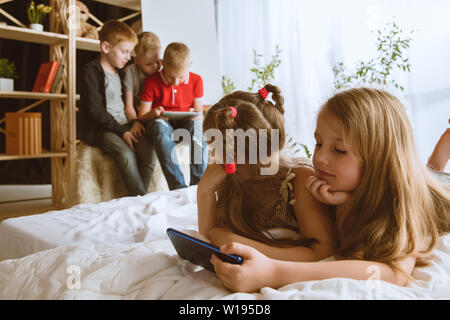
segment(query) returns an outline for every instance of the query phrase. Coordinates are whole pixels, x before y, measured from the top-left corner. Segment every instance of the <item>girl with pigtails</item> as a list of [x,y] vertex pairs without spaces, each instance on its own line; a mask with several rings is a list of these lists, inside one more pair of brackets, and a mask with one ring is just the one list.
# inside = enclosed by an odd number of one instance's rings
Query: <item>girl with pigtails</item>
[[[322,106],[319,112],[314,135],[317,143],[314,151],[313,162],[315,172],[304,179],[307,192],[303,193],[300,183],[294,187],[297,203],[314,203],[305,194],[309,194],[322,204],[335,206],[330,225],[326,223],[327,210],[321,211],[319,205],[314,204],[313,210],[297,215],[300,234],[320,241],[328,240],[333,250],[334,259],[318,262],[307,261],[303,256],[275,256],[272,251],[265,251],[256,245],[237,239],[226,239],[220,249],[225,253],[240,255],[244,261],[242,265],[233,265],[222,261],[213,254],[211,261],[219,278],[226,287],[234,291],[254,292],[266,286],[276,288],[295,282],[336,278],[348,278],[358,280],[369,280],[372,273],[376,273],[377,279],[404,287],[411,281],[414,268],[426,266],[441,236],[450,231],[450,194],[448,189],[431,175],[421,163],[416,153],[412,129],[403,106],[398,99],[385,91],[367,88],[355,88],[337,93]],[[219,223],[233,226],[240,223],[231,211],[220,212],[221,207],[217,205],[217,215],[207,215],[214,210],[212,203],[206,202],[206,194],[199,215],[199,223],[204,233],[208,229],[213,240],[215,227]],[[229,100],[228,95],[223,103],[219,102],[209,119],[210,123],[232,103],[238,104],[238,100]],[[222,194],[232,194],[230,204],[235,195],[247,187],[229,183],[231,177],[226,174],[226,188],[236,188],[228,191],[221,189]],[[309,230],[312,224],[303,224],[311,214],[313,221],[327,227]],[[210,186],[221,186],[221,181],[218,177],[221,171],[216,166],[214,175],[217,179]],[[248,199],[243,198],[233,207],[222,205],[227,209],[237,209]],[[245,228],[255,220],[243,218]],[[251,210],[246,209],[240,212],[246,217]],[[334,230],[327,234],[328,227]],[[317,242],[308,247],[313,249]],[[229,216],[229,220],[219,218]]]
[[[284,149],[286,137],[284,126],[284,100],[277,86],[267,85],[256,93],[238,91],[224,97],[209,110],[204,119],[203,126],[205,134],[212,129],[220,132],[222,150],[211,149],[211,160],[199,184],[197,194],[199,232],[218,246],[231,242],[237,242],[251,246],[268,256],[276,259],[296,261],[317,261],[333,255],[332,222],[332,207],[319,202],[308,191],[305,185],[306,179],[315,173],[309,160],[290,156]],[[255,133],[257,142],[257,153],[260,157],[263,146],[267,152],[267,158],[263,160],[258,156],[256,163],[249,161],[251,150],[250,141],[245,141],[245,156],[237,143],[230,143],[229,136],[238,130]],[[278,170],[268,175],[263,173],[269,166]],[[271,92],[273,103],[266,98]],[[229,159],[230,150],[233,157]],[[213,145],[210,140],[209,147]]]

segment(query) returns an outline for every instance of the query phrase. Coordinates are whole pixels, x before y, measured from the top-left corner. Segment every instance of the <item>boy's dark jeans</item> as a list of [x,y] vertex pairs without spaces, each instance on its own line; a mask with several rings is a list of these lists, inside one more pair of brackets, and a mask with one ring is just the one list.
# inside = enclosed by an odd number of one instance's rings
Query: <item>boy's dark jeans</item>
[[[115,162],[126,186],[130,196],[144,195],[146,193],[153,174],[155,160],[156,158],[153,146],[146,135],[140,136],[138,143],[134,144],[136,152],[133,152],[121,137],[111,132],[104,132],[98,139],[98,145],[103,152],[111,156]],[[128,129],[131,127],[128,125],[123,125]]]
[[175,150],[175,142],[172,136],[175,129],[185,129],[186,136],[190,140],[182,143],[190,143],[190,185],[197,185],[202,177],[207,165],[208,159],[208,151],[206,143],[203,137],[202,120],[188,120],[190,119],[174,120],[156,119],[147,124],[146,129],[147,135],[155,149],[157,155],[163,172],[168,184],[170,190],[178,189],[187,187],[183,174],[179,166],[179,162]]

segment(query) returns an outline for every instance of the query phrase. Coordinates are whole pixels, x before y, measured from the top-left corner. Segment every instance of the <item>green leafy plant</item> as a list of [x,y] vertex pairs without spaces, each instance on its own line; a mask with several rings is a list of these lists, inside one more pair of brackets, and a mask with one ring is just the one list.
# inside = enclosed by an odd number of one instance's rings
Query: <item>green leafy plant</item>
[[223,94],[226,95],[231,93],[235,91],[236,89],[234,83],[228,78],[224,76],[222,76],[222,83],[221,81],[222,86]]
[[13,79],[18,78],[18,77],[14,63],[5,58],[1,58],[3,59],[0,59],[0,78],[9,78]]
[[[275,77],[275,69],[280,66],[281,62],[280,58],[281,50],[277,44],[275,48],[275,53],[272,57],[270,62],[263,66],[261,62],[263,55],[256,52],[256,50],[253,50],[253,65],[250,70],[254,75],[253,79],[251,80],[251,84],[248,88],[249,91],[254,91],[273,81]],[[222,86],[223,94],[226,95],[236,90],[235,86],[231,79],[224,76],[222,76]]]
[[296,155],[302,152],[302,148],[304,152],[308,159],[311,159],[312,155],[307,146],[304,144],[296,142],[294,139],[287,134],[286,137],[286,143],[285,148],[288,148],[292,153],[292,154]]
[[[394,22],[390,22],[382,30],[377,30],[377,57],[372,59],[367,62],[361,61],[354,67],[349,70],[342,61],[332,68],[335,78],[334,86],[336,90],[362,85],[369,85],[373,84],[385,87],[394,87],[403,91],[404,87],[397,82],[393,77],[392,72],[396,69],[406,72],[410,72],[411,66],[409,63],[409,58],[405,57],[405,49],[409,48],[411,39],[408,35],[404,35],[403,30]],[[410,34],[414,33],[411,30]]]
[[[280,58],[281,50],[277,44],[275,48],[275,53],[272,57],[270,62],[264,66],[261,65],[261,61],[264,55],[256,53],[256,50],[253,50],[253,66],[250,70],[254,75],[251,84],[248,88],[249,91],[254,91],[273,81],[275,77],[275,69],[280,66],[281,62],[282,62]],[[289,144],[289,148],[293,150],[294,154],[301,153],[302,148],[308,159],[311,159],[312,155],[308,148],[305,144],[298,143],[291,137],[287,134],[287,144]],[[224,95],[230,94],[236,90],[235,86],[231,79],[226,77],[227,76],[222,76],[222,89]]]
[[35,5],[34,1],[31,1],[31,2],[27,10],[28,20],[29,18],[30,23],[35,24],[42,24],[42,23],[46,16],[48,14],[52,11],[52,7],[44,5],[45,4],[40,4],[36,6]]
[[312,155],[308,148],[305,144],[300,144],[303,148],[308,159],[311,159]]
[[262,54],[258,54],[254,49],[252,54],[254,55],[253,60],[254,67],[249,70],[255,75],[251,82],[251,86],[247,87],[249,91],[253,91],[260,88],[269,83],[273,81],[275,77],[274,72],[276,68],[280,66],[281,62],[280,58],[281,50],[277,44],[275,50],[276,51],[271,60],[267,65],[263,66],[261,64],[261,60],[264,56]]

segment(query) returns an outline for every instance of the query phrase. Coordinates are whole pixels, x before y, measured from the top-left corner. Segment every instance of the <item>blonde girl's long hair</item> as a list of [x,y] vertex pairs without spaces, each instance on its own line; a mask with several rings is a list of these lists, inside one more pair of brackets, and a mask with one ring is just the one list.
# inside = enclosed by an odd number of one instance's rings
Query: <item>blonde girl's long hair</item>
[[330,111],[339,119],[345,128],[346,138],[355,150],[362,164],[363,172],[362,180],[350,202],[345,204],[343,220],[337,222],[337,233],[338,245],[336,251],[340,257],[376,261],[386,263],[399,270],[394,260],[410,255],[415,257],[417,266],[425,265],[439,239],[439,235],[450,231],[450,199],[448,190],[430,175],[420,161],[416,153],[412,129],[401,102],[386,91],[366,88],[358,88],[341,92],[332,97],[324,104],[323,109]]
[[[224,147],[223,154],[226,154],[226,133],[228,129],[241,129],[245,131],[252,129],[256,131],[259,141],[259,129],[267,129],[267,146],[268,156],[274,156],[272,161],[279,161],[277,174],[267,176],[259,175],[258,172],[263,165],[259,162],[251,167],[255,173],[252,179],[243,181],[237,174],[228,174],[224,182],[219,189],[219,196],[217,206],[217,212],[219,223],[229,227],[238,234],[269,244],[278,246],[291,245],[308,245],[314,243],[315,239],[304,239],[296,240],[288,238],[276,239],[266,232],[270,223],[270,212],[264,210],[264,200],[260,192],[277,194],[290,166],[294,166],[298,164],[297,160],[283,157],[279,152],[284,146],[286,137],[284,125],[284,100],[278,87],[269,84],[265,86],[267,91],[272,93],[272,99],[275,104],[263,98],[257,93],[237,91],[226,96],[213,106],[206,115],[203,124],[203,130],[216,129],[220,130],[222,134]],[[279,130],[278,141],[272,141],[271,129]],[[276,155],[270,154],[272,143],[277,143]],[[232,117],[231,105],[237,109],[237,117]],[[245,143],[246,156],[249,156],[249,144]],[[234,147],[235,155],[237,144],[235,140]],[[278,227],[290,227],[279,225]],[[239,163],[236,169],[239,170]]]

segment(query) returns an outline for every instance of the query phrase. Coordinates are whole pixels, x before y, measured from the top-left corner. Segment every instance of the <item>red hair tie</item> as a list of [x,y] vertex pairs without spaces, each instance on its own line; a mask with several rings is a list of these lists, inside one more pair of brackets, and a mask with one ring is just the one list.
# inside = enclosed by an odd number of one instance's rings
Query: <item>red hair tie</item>
[[232,111],[232,118],[235,118],[237,115],[237,109],[233,106],[229,106],[229,107]]
[[266,99],[268,95],[268,92],[264,86],[263,89],[262,87],[259,91],[258,89],[258,93],[264,98],[262,99]]
[[225,164],[225,172],[228,174],[232,174],[236,172],[236,164],[234,163],[230,164]]

